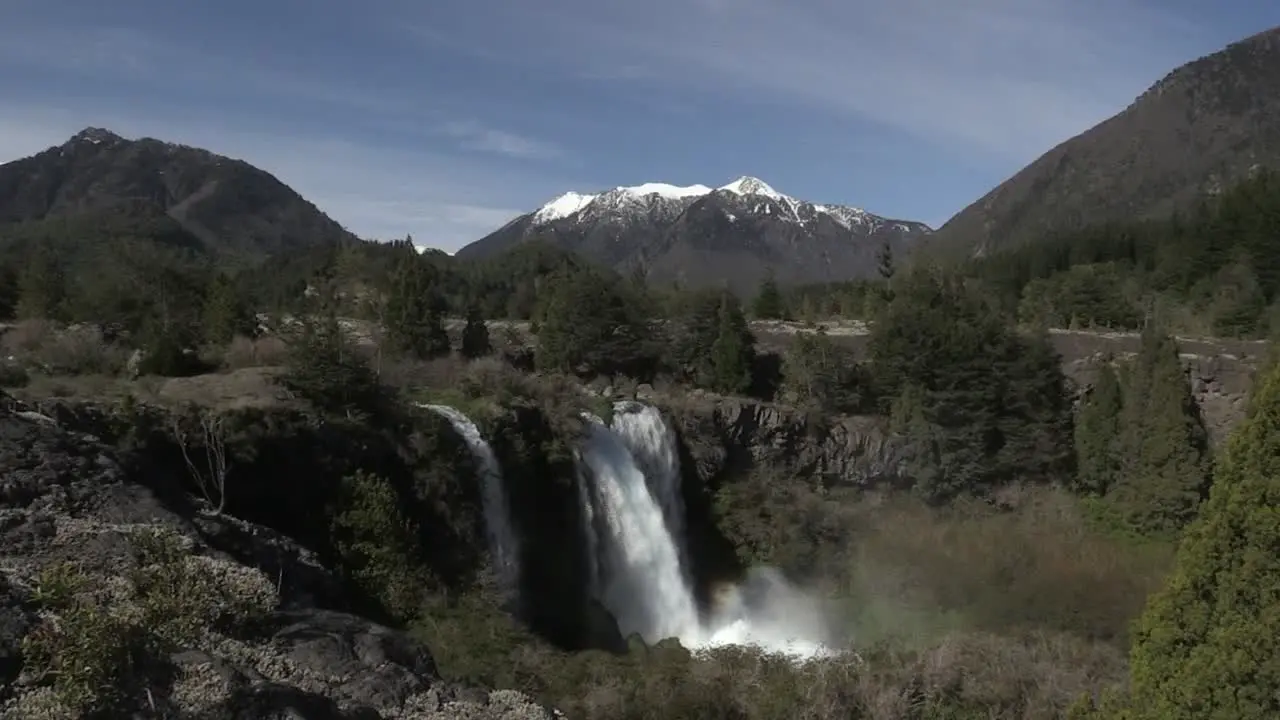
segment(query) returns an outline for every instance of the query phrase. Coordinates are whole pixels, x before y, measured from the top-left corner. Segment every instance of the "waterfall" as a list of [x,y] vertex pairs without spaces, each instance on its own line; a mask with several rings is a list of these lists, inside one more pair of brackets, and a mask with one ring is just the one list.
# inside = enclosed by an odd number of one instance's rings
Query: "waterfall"
[[583,508],[585,540],[594,560],[591,581],[592,592],[614,616],[624,637],[636,632],[649,643],[675,636],[687,648],[704,648],[732,644],[751,645],[801,658],[829,653],[819,639],[823,634],[820,611],[814,602],[790,586],[780,574],[763,568],[751,572],[741,586],[726,588],[722,602],[705,621],[700,616],[689,575],[679,461],[675,437],[657,409],[634,402],[617,403],[612,424],[606,426],[599,418],[584,412],[587,427],[584,441],[576,456],[579,462],[578,489]]
[[[611,426],[620,437],[645,475],[647,486],[660,505],[668,533],[679,541],[685,539],[685,509],[682,494],[678,447],[674,431],[667,425],[658,409],[638,402],[623,401],[616,404]],[[688,560],[684,543],[680,542],[678,549],[682,566],[687,574]]]
[[698,613],[693,595],[681,570],[677,545],[667,529],[662,511],[650,492],[645,477],[620,436],[588,414],[587,434],[581,456],[594,491],[589,512],[606,531],[603,537],[595,537],[600,569],[597,591],[601,602],[613,613],[624,636],[636,632],[648,641],[671,637],[684,637],[698,630]]
[[451,407],[442,405],[423,404],[419,405],[444,417],[464,439],[475,459],[481,480],[486,531],[495,569],[503,590],[518,596],[519,578],[519,547],[513,527],[500,464],[493,451],[476,426],[466,415]]

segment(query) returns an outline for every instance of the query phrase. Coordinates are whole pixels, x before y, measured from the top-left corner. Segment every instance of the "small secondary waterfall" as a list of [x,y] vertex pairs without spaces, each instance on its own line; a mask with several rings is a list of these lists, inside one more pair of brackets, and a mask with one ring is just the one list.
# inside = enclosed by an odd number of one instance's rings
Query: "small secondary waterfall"
[[496,572],[503,589],[512,594],[518,594],[519,578],[519,546],[511,521],[510,510],[500,464],[487,441],[483,437],[477,427],[466,415],[451,407],[442,405],[421,405],[426,408],[446,418],[467,443],[476,461],[481,480],[486,530]]
[[685,510],[681,494],[679,461],[675,436],[656,408],[625,400],[616,404],[613,422],[606,426],[599,418],[584,412],[589,428],[577,456],[580,463],[578,478],[587,546],[595,560],[592,570],[592,591],[614,616],[624,636],[637,633],[648,643],[675,636],[687,648],[701,648],[732,644],[747,644],[799,658],[830,653],[818,639],[823,635],[821,613],[814,602],[788,585],[780,574],[763,568],[751,572],[742,585],[723,589],[720,605],[705,620],[700,616],[689,575],[685,544]]

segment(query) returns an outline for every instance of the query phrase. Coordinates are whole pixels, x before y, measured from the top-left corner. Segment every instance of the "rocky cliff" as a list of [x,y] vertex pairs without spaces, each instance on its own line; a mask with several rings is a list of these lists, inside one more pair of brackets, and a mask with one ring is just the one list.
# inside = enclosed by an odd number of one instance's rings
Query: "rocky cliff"
[[866,488],[892,479],[896,474],[898,454],[884,419],[875,417],[821,416],[783,405],[732,398],[707,399],[703,402],[688,402],[677,405],[658,402],[674,422],[701,484],[714,488],[732,477],[758,467],[785,468],[806,482]]
[[88,434],[71,430],[6,396],[0,403],[0,705],[6,718],[78,717],[77,710],[94,709],[101,717],[309,718],[549,718],[557,716],[518,693],[463,688],[442,680],[429,650],[406,634],[348,612],[341,586],[312,553],[280,533],[169,498],[130,473],[111,446]]

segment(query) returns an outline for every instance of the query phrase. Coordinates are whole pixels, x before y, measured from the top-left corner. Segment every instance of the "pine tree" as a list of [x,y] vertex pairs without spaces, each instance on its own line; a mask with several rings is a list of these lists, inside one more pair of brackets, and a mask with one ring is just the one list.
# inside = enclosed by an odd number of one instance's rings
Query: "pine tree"
[[880,292],[883,302],[890,302],[893,298],[891,282],[896,272],[893,250],[888,240],[885,240],[877,253],[877,271],[882,281]]
[[377,413],[382,408],[385,397],[376,375],[359,353],[339,321],[337,292],[331,270],[323,269],[313,282],[313,291],[298,320],[299,327],[290,340],[286,371],[281,380],[285,386],[320,409],[349,416]]
[[18,292],[15,314],[19,319],[61,319],[62,311],[68,296],[67,282],[62,267],[51,251],[43,245],[39,245],[36,250],[31,253],[26,262],[26,266],[18,278]]
[[710,365],[706,386],[715,391],[728,394],[742,393],[750,388],[752,381],[752,367],[754,360],[754,340],[737,300],[730,292],[723,291],[718,314],[717,334],[710,350]]
[[1102,496],[1110,489],[1118,477],[1120,461],[1117,448],[1123,399],[1120,381],[1108,357],[1103,363],[1092,388],[1081,402],[1075,427],[1075,448],[1077,459],[1077,490],[1087,494]]
[[650,334],[649,325],[640,308],[636,307],[614,279],[594,270],[565,268],[546,278],[542,286],[537,315],[540,319],[536,363],[540,369],[579,373],[611,373],[633,365],[645,350],[644,345]]
[[234,336],[251,334],[254,328],[253,316],[242,301],[233,283],[225,274],[219,273],[210,281],[204,300],[201,327],[206,342],[219,345],[227,344]]
[[772,272],[770,272],[762,282],[757,295],[754,301],[752,311],[754,316],[759,319],[778,320],[784,319],[785,311],[784,302]]
[[435,286],[432,268],[411,250],[407,250],[398,258],[383,312],[387,342],[394,350],[419,359],[431,359],[450,353],[450,342],[444,326],[444,302]]
[[910,473],[920,491],[932,500],[942,500],[963,492],[982,493],[1014,480],[1062,480],[1072,466],[1070,409],[1059,362],[1046,338],[1021,338],[1000,314],[993,312],[982,292],[955,279],[916,272],[903,279],[871,329],[868,348],[871,362],[872,384],[883,411],[892,413],[907,391],[914,393],[915,437],[903,438],[910,447],[927,443],[929,452],[910,450],[922,463],[937,462],[934,468],[914,467]]
[[0,320],[9,320],[14,318],[17,309],[19,294],[19,277],[13,267],[9,266],[0,267]]
[[857,366],[852,354],[838,347],[823,329],[813,332],[797,333],[784,358],[783,365],[783,385],[801,403],[812,403],[823,409],[831,411],[851,411],[860,405],[862,389],[857,382]]
[[1174,534],[1194,516],[1206,489],[1209,466],[1207,433],[1203,425],[1173,339],[1150,326],[1143,334],[1140,351],[1127,377],[1119,438],[1120,474],[1108,493],[1107,500],[1121,526],[1141,535],[1166,536]]
[[1265,720],[1280,717],[1280,482],[1280,365],[1266,371],[1255,391],[1248,417],[1234,432],[1215,471],[1213,487],[1201,513],[1183,535],[1174,570],[1164,588],[1152,596],[1136,628],[1131,657],[1132,720]]
[[468,359],[473,359],[488,355],[493,351],[486,322],[481,314],[478,306],[472,305],[468,312],[461,340],[461,354]]

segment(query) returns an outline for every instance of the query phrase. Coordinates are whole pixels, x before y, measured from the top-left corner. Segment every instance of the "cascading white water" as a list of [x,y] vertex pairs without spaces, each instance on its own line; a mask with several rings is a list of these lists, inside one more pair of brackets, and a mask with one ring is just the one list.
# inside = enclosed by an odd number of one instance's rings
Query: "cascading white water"
[[624,635],[637,633],[649,643],[674,636],[688,648],[705,648],[733,644],[751,645],[801,658],[829,653],[818,639],[823,637],[821,615],[815,603],[790,587],[778,573],[764,569],[754,570],[740,587],[728,588],[720,604],[705,622],[699,616],[691,582],[684,568],[684,508],[680,493],[678,456],[674,436],[656,409],[636,403],[617,403],[612,428],[588,413],[588,432],[578,457],[586,467],[579,475],[579,493],[584,505],[588,546],[597,556],[592,585],[598,599],[611,611]]
[[673,430],[668,426],[657,408],[637,402],[623,401],[615,405],[611,428],[619,435],[646,477],[647,486],[660,505],[669,534],[678,541],[677,547],[684,572],[688,574],[688,560],[683,540],[685,536],[685,508],[682,493],[677,441]]
[[606,529],[605,537],[594,537],[600,570],[596,590],[600,600],[614,615],[623,634],[637,633],[647,640],[686,636],[698,629],[698,613],[694,598],[681,571],[677,546],[667,529],[661,509],[649,491],[645,477],[620,437],[596,418],[588,416],[587,437],[580,454],[595,492],[589,499],[597,507],[589,508],[595,527]]
[[438,414],[449,421],[466,442],[476,461],[481,480],[486,531],[496,573],[504,590],[514,595],[518,594],[519,576],[519,545],[512,525],[508,501],[500,464],[493,451],[476,426],[466,415],[449,406],[429,404],[419,405]]

